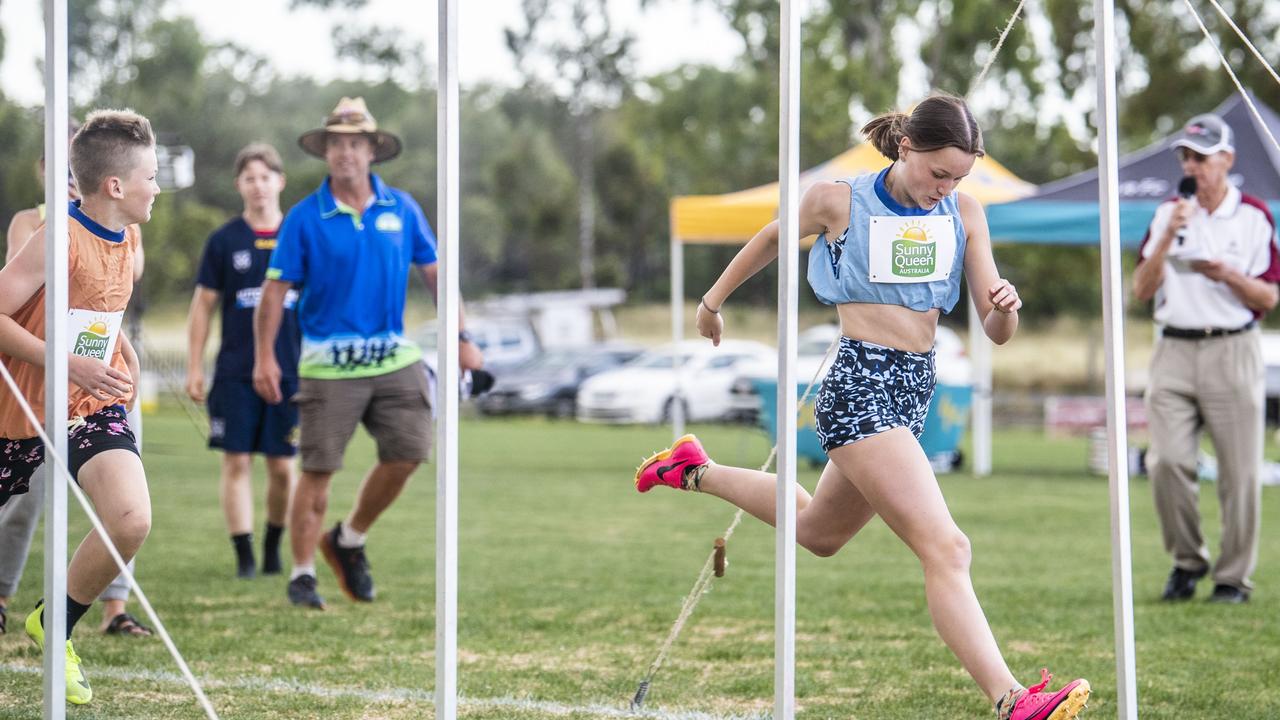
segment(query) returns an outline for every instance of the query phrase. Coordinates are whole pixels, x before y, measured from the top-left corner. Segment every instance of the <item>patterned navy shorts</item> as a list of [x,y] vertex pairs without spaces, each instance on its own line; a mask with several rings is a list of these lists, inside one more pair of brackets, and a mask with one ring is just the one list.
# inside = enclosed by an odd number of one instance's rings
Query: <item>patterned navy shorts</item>
[[842,336],[837,356],[823,383],[815,405],[816,431],[825,452],[898,427],[906,427],[919,439],[922,432],[935,385],[934,352],[916,353],[886,347]]
[[[83,423],[74,423],[68,433],[68,468],[73,478],[78,478],[78,471],[93,457],[108,450],[123,449],[138,453],[135,436],[128,424],[124,407],[116,405],[106,408],[85,418]],[[45,461],[44,442],[38,437],[15,440],[0,438],[0,507],[12,496],[28,493],[30,480],[34,472]]]

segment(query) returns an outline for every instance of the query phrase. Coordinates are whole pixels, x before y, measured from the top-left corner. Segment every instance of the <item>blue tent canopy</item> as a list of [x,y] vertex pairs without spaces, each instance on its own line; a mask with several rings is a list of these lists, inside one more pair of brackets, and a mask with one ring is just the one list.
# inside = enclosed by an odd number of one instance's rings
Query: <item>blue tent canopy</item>
[[[1019,201],[989,206],[987,215],[993,241],[1000,242],[1054,244],[1098,244],[1100,217],[1098,201],[1099,171],[1095,168],[1067,178],[1040,186],[1035,195]],[[1174,195],[1181,173],[1170,136],[1119,159],[1120,241],[1124,247],[1135,248],[1141,241],[1158,205]],[[1241,97],[1233,95],[1214,110],[1235,132],[1236,158],[1230,177],[1233,183],[1266,202],[1274,215],[1280,216],[1280,155]],[[1274,135],[1280,139],[1280,116],[1250,95],[1260,115]]]

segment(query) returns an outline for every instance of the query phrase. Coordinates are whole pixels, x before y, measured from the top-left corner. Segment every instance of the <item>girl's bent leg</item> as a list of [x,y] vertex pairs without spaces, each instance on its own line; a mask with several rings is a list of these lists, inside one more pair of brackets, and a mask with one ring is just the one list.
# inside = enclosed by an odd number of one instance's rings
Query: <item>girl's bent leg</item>
[[[874,516],[874,511],[854,485],[845,478],[834,464],[828,463],[824,469],[813,497],[797,482],[795,486],[797,509],[797,543],[814,554],[823,557],[834,555]],[[701,479],[700,490],[724,499],[772,526],[776,524],[776,475],[759,471],[711,464]]]
[[1017,684],[1004,661],[973,588],[969,573],[971,554],[969,542],[953,521],[931,467],[918,442],[906,428],[897,428],[833,450],[829,455],[880,516],[920,559],[924,571],[926,596],[930,614],[940,636],[992,702]]

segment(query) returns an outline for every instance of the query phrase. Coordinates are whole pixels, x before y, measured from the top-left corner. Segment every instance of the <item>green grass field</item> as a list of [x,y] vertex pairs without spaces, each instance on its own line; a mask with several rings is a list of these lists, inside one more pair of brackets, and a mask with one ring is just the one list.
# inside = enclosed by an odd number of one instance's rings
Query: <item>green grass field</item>
[[[459,686],[466,719],[618,718],[662,642],[711,545],[733,515],[730,507],[712,498],[665,491],[639,496],[629,484],[635,461],[669,437],[663,428],[614,428],[531,420],[467,420],[461,427]],[[319,574],[331,608],[322,614],[289,607],[281,577],[237,581],[217,499],[217,456],[205,450],[186,416],[169,407],[145,422],[145,457],[154,503],[154,529],[139,558],[139,578],[223,718],[421,718],[433,716],[434,467],[423,467],[405,494],[375,528],[368,547],[380,599],[358,607],[340,596],[327,566]],[[998,433],[995,476],[980,481],[958,474],[941,480],[952,510],[975,546],[974,581],[1012,668],[1029,685],[1045,664],[1063,680],[1086,675],[1096,689],[1087,718],[1116,716],[1108,497],[1105,480],[1087,475],[1084,440],[1047,440],[1035,432]],[[821,560],[799,552],[797,623],[797,696],[801,718],[987,718],[991,708],[931,629],[917,561],[881,523],[873,523],[835,558]],[[1265,524],[1256,596],[1248,606],[1164,605],[1156,599],[1170,564],[1160,548],[1147,484],[1132,485],[1139,703],[1143,718],[1280,718],[1280,534]],[[730,570],[706,595],[653,685],[646,707],[671,718],[767,716],[772,705],[773,530],[748,518],[730,542]],[[92,705],[68,710],[74,718],[203,718],[159,641],[98,637],[96,608],[78,628],[75,640],[97,695]],[[0,636],[0,718],[40,717],[40,657],[20,629],[23,614],[38,598],[42,558],[37,547],[13,607],[9,635]],[[697,429],[719,462],[759,466],[770,445],[760,431],[738,427]],[[361,435],[333,487],[330,522],[348,510],[358,480],[372,459],[372,445]],[[1203,506],[1215,545],[1217,512],[1210,485]],[[1280,490],[1264,492],[1268,522],[1280,512]],[[77,509],[71,510],[77,539],[86,526]]]

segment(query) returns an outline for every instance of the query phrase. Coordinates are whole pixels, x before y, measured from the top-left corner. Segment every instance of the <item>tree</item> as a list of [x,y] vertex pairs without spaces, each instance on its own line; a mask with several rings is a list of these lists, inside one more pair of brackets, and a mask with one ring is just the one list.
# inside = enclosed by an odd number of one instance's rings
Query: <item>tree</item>
[[[526,82],[526,87],[541,87],[549,89],[567,102],[574,129],[575,164],[578,184],[578,205],[579,269],[583,288],[595,288],[595,255],[596,215],[595,180],[596,118],[601,108],[617,102],[628,93],[631,73],[631,46],[634,38],[628,33],[615,33],[608,11],[607,0],[522,0],[524,27],[506,30],[507,43]],[[568,20],[576,34],[571,37],[558,37],[543,29],[548,19]],[[543,75],[547,61],[553,66],[548,79]]]

